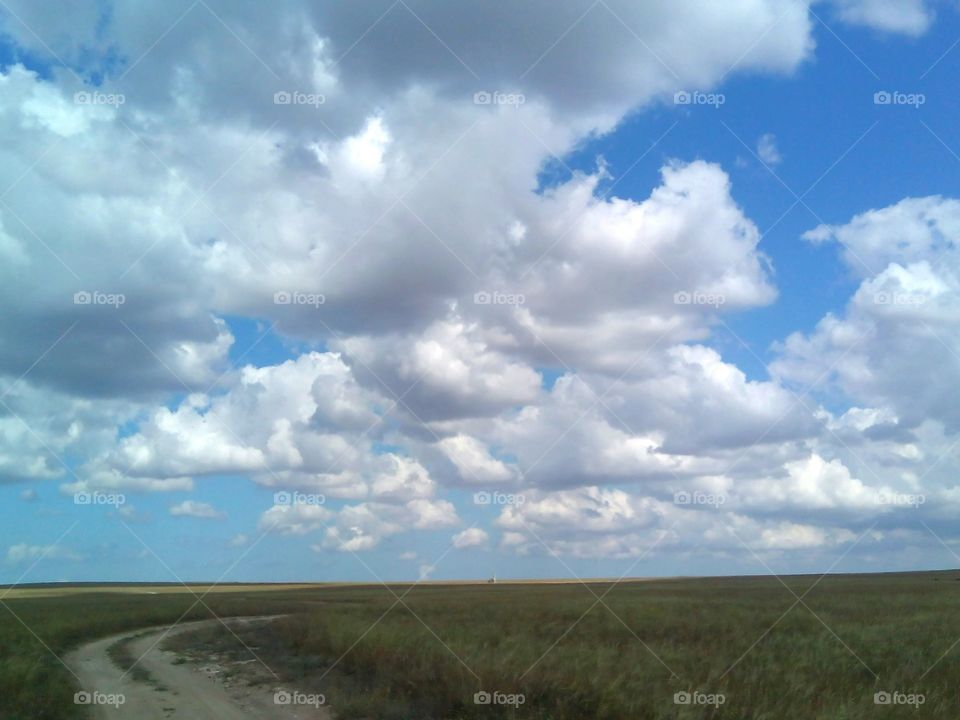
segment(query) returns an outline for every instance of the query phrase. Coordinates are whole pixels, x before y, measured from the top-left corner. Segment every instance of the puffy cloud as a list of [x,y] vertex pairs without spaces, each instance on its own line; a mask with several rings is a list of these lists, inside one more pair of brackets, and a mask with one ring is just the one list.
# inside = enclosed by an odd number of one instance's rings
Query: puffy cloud
[[414,460],[393,455],[389,455],[383,458],[384,469],[375,476],[372,481],[372,494],[378,498],[404,501],[427,498],[433,495],[435,490],[435,484],[428,472],[424,467]]
[[305,535],[324,527],[332,515],[331,511],[319,504],[295,503],[286,505],[274,505],[261,516],[258,528],[264,532],[276,531],[283,534],[294,535]]
[[[805,404],[774,382],[748,381],[743,373],[706,347],[679,345],[651,354],[637,377],[613,381],[602,375],[572,373],[560,377],[541,402],[488,421],[454,423],[439,428],[452,434],[437,444],[457,466],[459,483],[489,485],[513,481],[544,489],[600,484],[635,483],[654,488],[679,479],[723,473],[736,467],[739,475],[776,470],[784,460],[795,459],[795,451],[783,443],[803,441],[820,434],[820,424]],[[497,447],[498,457],[491,456],[489,447]]]
[[190,500],[186,500],[169,508],[169,512],[172,516],[179,517],[188,517],[208,519],[219,519],[225,517],[226,513],[218,510],[208,503]]
[[96,460],[92,465],[112,468],[128,477],[176,477],[224,473],[276,473],[288,471],[316,473],[315,484],[323,484],[323,474],[356,462],[356,452],[347,435],[352,429],[361,441],[361,432],[377,421],[372,405],[376,398],[358,387],[338,355],[327,353],[308,353],[278,365],[243,369],[227,392],[212,397],[201,394],[190,395],[175,409],[161,408],[139,426],[136,433],[120,439],[114,448]]
[[933,21],[934,13],[926,0],[830,0],[833,4],[836,12],[843,21],[853,24],[867,26],[881,31],[899,33],[912,36],[919,36],[927,30]]
[[741,484],[736,490],[746,505],[767,510],[788,506],[807,509],[822,510],[840,507],[861,509],[877,512],[883,492],[893,493],[890,489],[873,490],[858,479],[852,477],[848,468],[838,459],[828,461],[816,454],[812,454],[807,458],[785,463],[786,478],[768,478]]
[[558,359],[567,366],[622,374],[632,371],[639,359],[659,343],[668,344],[705,336],[715,315],[770,303],[776,294],[768,279],[768,260],[757,248],[760,233],[730,196],[730,179],[718,166],[700,161],[668,164],[662,170],[662,182],[647,199],[637,202],[618,198],[598,199],[594,194],[601,175],[577,176],[546,194],[534,216],[525,219],[527,239],[514,253],[515,280],[506,274],[500,286],[524,297],[521,305],[499,307],[487,305],[474,307],[474,314],[493,326],[502,325],[505,336],[490,335],[503,347],[521,347],[540,364],[556,366]]
[[[613,118],[659,94],[686,85],[706,86],[720,79],[735,62],[747,70],[790,71],[812,50],[811,23],[805,4],[782,0],[736,0],[712,11],[693,1],[650,7],[619,0],[597,5],[578,0],[560,6],[543,0],[495,10],[479,3],[453,8],[439,0],[419,0],[398,6],[382,0],[355,6],[318,6],[299,1],[269,9],[214,0],[199,6],[180,0],[162,5],[111,3],[108,12],[96,0],[84,0],[55,18],[25,0],[11,0],[10,9],[23,19],[25,26],[9,19],[3,30],[40,57],[52,52],[72,63],[100,61],[130,94],[130,101],[158,108],[188,96],[208,114],[222,117],[258,106],[263,120],[280,115],[268,100],[279,89],[325,92],[329,115],[350,117],[350,106],[385,97],[411,85],[429,81],[449,96],[469,102],[477,90],[520,90],[533,97],[548,98],[567,118]],[[231,63],[199,63],[200,57],[231,57]],[[156,42],[158,29],[171,29],[166,42]],[[128,59],[117,67],[115,57]]]
[[710,552],[719,555],[761,553],[781,553],[842,545],[857,539],[857,535],[846,527],[753,517],[714,506],[685,505],[662,501],[614,488],[588,488],[537,495],[520,504],[505,508],[496,523],[506,530],[502,543],[520,553],[546,553],[584,558],[638,558],[664,553]]
[[960,352],[960,332],[955,318],[960,317],[960,252],[956,241],[960,228],[960,202],[938,197],[904,200],[890,207],[861,214],[842,226],[820,226],[806,235],[815,242],[835,241],[841,245],[847,263],[863,280],[842,315],[827,314],[810,334],[794,333],[780,346],[781,356],[770,366],[775,376],[798,383],[816,384],[819,389],[836,387],[855,402],[874,407],[890,406],[907,429],[927,419],[938,419],[954,432],[960,427],[960,408],[945,388],[957,387],[960,377],[956,358]]
[[489,539],[488,534],[483,530],[479,528],[469,528],[453,536],[452,540],[453,546],[457,549],[461,549],[486,545]]
[[[121,134],[115,109],[108,106],[75,104],[71,93],[14,64],[0,75],[4,101],[0,105],[0,136],[4,139],[0,162],[0,177],[7,191],[0,209],[0,253],[9,271],[0,300],[19,309],[0,318],[0,334],[21,338],[0,348],[0,371],[16,376],[32,367],[29,380],[73,394],[99,397],[140,395],[210,386],[226,368],[227,352],[234,338],[211,311],[212,291],[196,267],[197,254],[172,219],[183,212],[174,208],[183,198],[183,189],[129,131]],[[163,247],[146,265],[136,260],[154,247]],[[112,157],[112,172],[90,170],[104,166],[103,157]],[[28,279],[42,268],[45,281],[39,284]],[[45,362],[32,366],[41,355]]]
[[416,499],[401,505],[391,505],[380,503],[365,503],[345,507],[337,513],[334,524],[326,530],[323,544],[314,546],[318,552],[328,548],[348,552],[366,551],[378,546],[384,538],[411,530],[433,530],[454,526],[460,522],[453,504],[444,500]]
[[490,451],[478,439],[462,434],[445,438],[438,443],[439,449],[456,467],[461,480],[468,484],[475,483],[486,485],[508,482],[516,478],[517,470],[491,455]]
[[[774,382],[749,380],[739,368],[725,361],[715,350],[697,345],[680,345],[667,349],[661,356],[663,365],[648,377],[619,383],[601,406],[609,410],[609,422],[641,431],[657,429],[663,436],[662,451],[678,454],[694,453],[707,454],[711,449],[748,447],[757,444],[771,444],[815,435],[819,426],[808,409],[809,403]],[[605,385],[594,380],[598,396]]]
[[788,522],[783,522],[772,527],[762,528],[758,542],[753,544],[763,550],[797,550],[849,543],[857,538],[856,534],[846,529],[824,528]]
[[407,531],[440,529],[460,523],[455,506],[448,501],[434,498],[437,487],[427,470],[415,460],[388,453],[370,458],[370,475],[363,482],[363,495],[370,495],[370,500],[332,510],[324,506],[324,500],[308,496],[290,495],[289,502],[275,505],[262,514],[259,525],[261,530],[293,535],[306,535],[324,529],[323,542],[312,546],[318,551],[329,549],[355,552],[373,549],[385,538]]
[[491,350],[476,325],[468,327],[462,320],[451,319],[435,323],[416,336],[396,337],[352,337],[339,343],[356,374],[375,387],[385,383],[391,397],[400,398],[401,405],[423,421],[461,416],[494,414],[515,405],[533,401],[537,398],[541,381],[539,374],[530,367],[512,360],[503,353]]
[[[684,83],[706,86],[737,62],[744,68],[790,70],[808,54],[810,22],[803,7],[788,0],[741,0],[717,14],[690,7],[652,10],[617,2],[578,11],[551,9],[534,24],[535,8],[512,8],[496,26],[533,29],[544,42],[539,53],[529,37],[512,47],[480,20],[489,9],[462,9],[455,16],[441,3],[322,12],[298,3],[271,14],[222,2],[170,11],[141,4],[100,14],[87,7],[63,35],[62,20],[13,4],[46,45],[10,18],[9,34],[35,51],[83,61],[124,57],[136,65],[105,67],[106,90],[123,90],[126,102],[119,107],[73,103],[74,79],[64,72],[48,83],[15,66],[5,77],[9,181],[18,183],[3,214],[3,248],[27,264],[60,258],[48,283],[28,290],[34,315],[7,316],[7,330],[33,340],[7,347],[0,368],[23,369],[76,317],[84,321],[63,342],[69,364],[48,363],[34,378],[85,393],[107,394],[177,389],[205,390],[224,368],[231,339],[216,314],[270,315],[287,333],[329,337],[329,329],[374,332],[436,322],[452,299],[494,286],[498,271],[521,259],[527,266],[552,243],[550,218],[577,216],[590,203],[592,181],[585,179],[550,199],[531,191],[545,152],[530,133],[561,154],[597,122],[606,127],[624,112]],[[591,270],[585,248],[596,241],[643,262],[634,223],[655,218],[621,202],[592,204],[583,225],[563,247],[582,270],[581,286],[614,265],[616,257]],[[475,81],[453,55],[427,31],[415,14],[480,67],[491,84],[522,76],[530,97],[521,114],[473,104]],[[535,389],[532,370],[507,362],[505,378],[477,367],[468,395],[486,389],[494,403],[507,385],[525,398]],[[328,92],[322,111],[274,104],[273,93],[280,88]],[[83,289],[124,294],[126,301],[119,309],[71,306],[72,292]],[[278,290],[325,293],[323,310],[271,303]],[[445,357],[428,336],[417,343],[416,364],[458,362],[463,347]],[[613,308],[596,308],[592,319],[622,325],[630,307],[624,289]],[[38,155],[64,135],[78,139],[25,173]],[[729,302],[753,302],[759,289],[728,287]],[[360,44],[350,30],[389,11]],[[597,48],[634,68],[628,78],[598,56]],[[111,173],[89,173],[105,155],[115,163]],[[587,10],[582,22],[554,49],[551,43]],[[515,249],[517,226],[528,226],[529,243]],[[154,46],[155,30],[175,23],[171,36]],[[478,16],[467,39],[460,12]],[[103,372],[102,348],[108,348],[113,372]],[[738,278],[735,258],[730,283],[751,284],[751,278]],[[229,63],[201,62],[214,50]],[[46,248],[30,241],[33,235],[50,239]],[[316,133],[316,118],[335,131]],[[712,38],[708,54],[696,37]],[[90,14],[104,22],[91,33]],[[632,35],[642,34],[655,57]],[[248,36],[244,46],[227,28]]]
[[778,147],[775,135],[771,133],[766,133],[758,139],[756,152],[759,158],[768,166],[775,166],[780,164],[783,159]]
[[806,233],[804,237],[813,243],[836,242],[842,248],[845,261],[852,271],[863,277],[877,276],[892,263],[910,266],[925,260],[931,263],[946,254],[951,254],[954,260],[957,249],[957,237],[960,232],[960,201],[939,196],[921,198],[907,198],[885,208],[870,210],[857,215],[844,225],[822,225]]
[[60,479],[72,481],[71,493],[85,488],[69,458],[89,456],[110,448],[114,443],[118,426],[135,419],[143,407],[139,402],[93,400],[33,386],[26,380],[8,382],[0,394],[0,483],[25,482]]

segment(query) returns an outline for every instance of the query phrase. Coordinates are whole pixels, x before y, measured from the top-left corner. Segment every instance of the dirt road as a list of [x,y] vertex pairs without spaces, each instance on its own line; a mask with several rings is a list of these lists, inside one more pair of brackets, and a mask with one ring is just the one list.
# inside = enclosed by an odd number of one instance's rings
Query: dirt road
[[[80,679],[82,689],[76,700],[91,707],[93,718],[117,720],[128,718],[140,720],[194,720],[199,717],[208,720],[328,720],[333,716],[317,697],[299,693],[278,683],[250,685],[239,668],[233,666],[229,674],[216,660],[201,663],[187,662],[176,653],[161,649],[159,641],[168,628],[160,627],[121,634],[88,643],[67,655],[64,660]],[[129,640],[128,651],[134,657],[143,657],[136,666],[141,671],[125,674],[110,657],[108,651],[116,642]],[[165,636],[171,637],[218,621],[182,623]],[[269,618],[232,620],[228,622],[270,622]],[[250,663],[259,663],[251,656]]]

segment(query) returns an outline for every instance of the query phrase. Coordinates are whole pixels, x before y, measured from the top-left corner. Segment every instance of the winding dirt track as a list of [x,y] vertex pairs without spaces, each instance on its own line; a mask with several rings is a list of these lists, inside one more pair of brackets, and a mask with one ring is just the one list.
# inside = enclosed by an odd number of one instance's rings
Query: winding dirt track
[[[147,634],[133,640],[129,648],[135,657],[143,656],[137,666],[150,674],[151,683],[137,680],[117,667],[108,655],[108,649],[118,641],[140,635],[144,630],[129,632],[101,639],[82,646],[65,657],[64,661],[80,679],[82,690],[88,693],[100,693],[99,697],[122,694],[124,701],[121,705],[91,704],[92,716],[100,720],[118,720],[127,718],[139,720],[255,720],[271,719],[284,720],[328,720],[332,717],[325,706],[275,704],[274,694],[280,686],[249,686],[242,682],[229,686],[222,681],[222,672],[184,662],[177,654],[160,648],[160,638],[173,636],[217,621],[213,620],[181,624],[168,632],[169,626],[150,629]],[[269,619],[245,619],[230,622],[265,621]]]

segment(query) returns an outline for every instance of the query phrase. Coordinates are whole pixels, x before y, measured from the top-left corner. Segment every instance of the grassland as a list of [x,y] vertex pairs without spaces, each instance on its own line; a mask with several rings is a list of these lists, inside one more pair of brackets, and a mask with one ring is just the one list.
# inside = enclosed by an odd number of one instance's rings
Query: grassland
[[[774,578],[691,579],[620,583],[381,586],[293,586],[274,590],[234,588],[204,599],[218,615],[290,614],[267,629],[249,628],[246,640],[273,669],[308,692],[324,693],[340,718],[588,718],[849,719],[900,717],[960,718],[960,579],[960,572],[787,578],[789,589]],[[87,638],[176,620],[195,599],[188,593],[89,592],[79,592],[4,600],[53,652],[7,611],[0,621],[0,687],[3,718],[74,718],[71,678],[53,655]],[[887,691],[922,697],[923,705],[875,705],[874,693]],[[524,698],[519,707],[474,704],[479,690]],[[697,692],[723,699],[722,704],[675,704],[677,692]],[[243,647],[229,633],[207,630],[202,644]],[[189,617],[203,618],[207,611],[195,608]]]

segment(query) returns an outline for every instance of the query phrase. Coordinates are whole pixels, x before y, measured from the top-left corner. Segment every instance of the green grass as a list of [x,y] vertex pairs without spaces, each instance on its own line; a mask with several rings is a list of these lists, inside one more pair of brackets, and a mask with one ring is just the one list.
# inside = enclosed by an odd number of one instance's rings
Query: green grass
[[[960,574],[953,572],[826,577],[800,603],[774,578],[701,579],[584,585],[454,585],[390,586],[403,603],[384,587],[339,586],[208,596],[207,601],[220,616],[295,613],[264,628],[251,627],[240,632],[268,665],[305,692],[324,693],[339,718],[528,718],[566,720],[589,718],[776,719],[960,718],[960,646],[950,648],[960,637]],[[192,602],[192,597],[172,594],[145,597],[105,593],[6,601],[55,650],[61,651],[83,639],[172,620]],[[9,613],[0,622],[0,691],[6,701],[0,718],[73,718],[71,676]],[[876,706],[873,693],[884,690],[924,694],[922,708]],[[517,709],[473,704],[478,690],[523,694],[526,702]],[[674,693],[693,690],[725,696],[720,707],[674,704]],[[208,630],[203,645],[237,643],[228,633]],[[791,577],[785,582],[801,596],[817,578]]]

